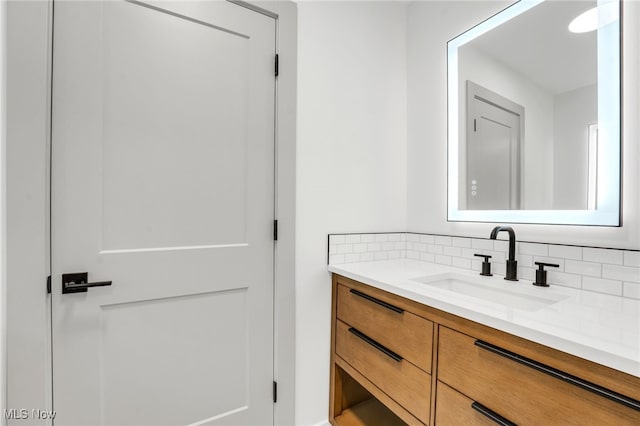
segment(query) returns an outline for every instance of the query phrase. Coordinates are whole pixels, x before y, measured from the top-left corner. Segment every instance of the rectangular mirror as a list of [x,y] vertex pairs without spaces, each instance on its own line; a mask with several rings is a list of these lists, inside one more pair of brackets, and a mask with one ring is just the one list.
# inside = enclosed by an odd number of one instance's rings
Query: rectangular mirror
[[621,153],[620,0],[562,1],[522,0],[448,42],[448,220],[455,221],[494,222],[620,226],[620,175]]

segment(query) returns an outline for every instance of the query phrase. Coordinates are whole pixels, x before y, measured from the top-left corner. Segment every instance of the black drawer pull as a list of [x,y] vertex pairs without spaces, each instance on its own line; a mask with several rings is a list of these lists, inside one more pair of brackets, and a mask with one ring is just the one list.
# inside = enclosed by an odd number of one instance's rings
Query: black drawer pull
[[401,314],[405,311],[400,308],[383,301],[354,289],[350,289],[350,292],[355,295],[370,301],[388,309]]
[[510,421],[501,416],[493,411],[482,405],[477,402],[473,402],[471,405],[472,408],[501,426],[517,426],[517,424]]
[[517,354],[486,342],[477,339],[474,344],[484,349],[529,367],[558,379],[576,386],[618,403],[639,411],[640,411],[640,402],[634,399],[577,377],[570,374]]
[[402,357],[379,343],[352,327],[347,330],[364,341],[377,349],[394,360],[398,362],[402,361],[403,359]]

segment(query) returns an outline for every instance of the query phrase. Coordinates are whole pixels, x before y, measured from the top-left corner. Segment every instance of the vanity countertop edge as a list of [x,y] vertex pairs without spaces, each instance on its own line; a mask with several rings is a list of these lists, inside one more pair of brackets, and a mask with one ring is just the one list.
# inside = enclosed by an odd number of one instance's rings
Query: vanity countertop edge
[[[582,358],[640,378],[640,300],[626,298],[559,286],[544,288],[533,287],[528,280],[521,280],[515,283],[506,281],[501,276],[479,277],[477,272],[450,266],[408,259],[395,259],[334,265],[328,264],[328,271],[446,312]],[[453,273],[489,283],[494,286],[502,286],[506,289],[513,288],[535,295],[561,295],[564,299],[547,307],[533,311],[529,311],[485,301],[447,291],[442,291],[413,280],[435,275]]]

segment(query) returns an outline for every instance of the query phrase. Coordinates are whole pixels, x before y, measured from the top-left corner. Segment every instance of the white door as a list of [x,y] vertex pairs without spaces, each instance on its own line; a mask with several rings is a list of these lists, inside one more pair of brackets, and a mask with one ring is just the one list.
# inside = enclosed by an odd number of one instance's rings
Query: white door
[[468,81],[467,88],[469,95],[468,103],[467,154],[467,165],[466,200],[468,210],[499,210],[520,209],[521,204],[520,175],[521,177],[520,161],[521,123],[524,112],[523,108],[499,95]]
[[[269,424],[273,422],[273,285],[275,20],[234,4],[220,1],[172,2],[106,1],[55,1],[54,22],[52,133],[52,252],[53,396],[56,425],[102,425]],[[88,272],[88,282],[113,281],[110,286],[91,287],[85,292],[62,294],[62,274]]]

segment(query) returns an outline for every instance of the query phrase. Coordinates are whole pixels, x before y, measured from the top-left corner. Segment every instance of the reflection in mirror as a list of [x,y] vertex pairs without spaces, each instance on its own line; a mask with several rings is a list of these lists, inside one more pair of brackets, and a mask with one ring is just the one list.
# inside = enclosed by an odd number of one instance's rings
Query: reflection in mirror
[[[604,225],[619,226],[620,162],[620,35],[619,4],[618,0],[560,1],[522,0],[452,40],[448,45],[449,143],[449,220]],[[596,19],[589,23],[589,15]]]

